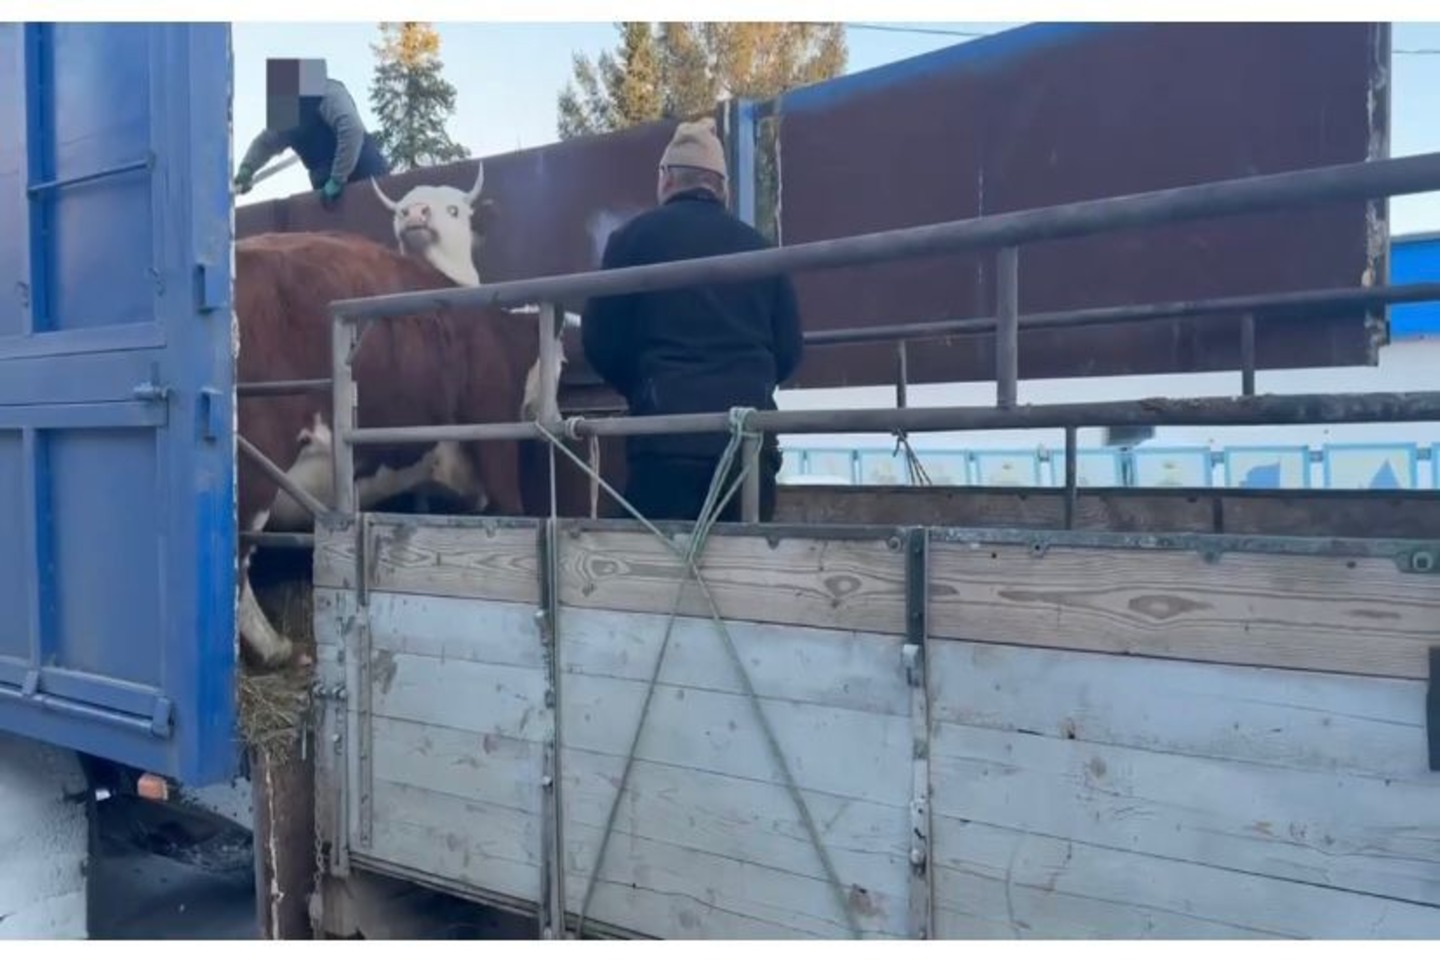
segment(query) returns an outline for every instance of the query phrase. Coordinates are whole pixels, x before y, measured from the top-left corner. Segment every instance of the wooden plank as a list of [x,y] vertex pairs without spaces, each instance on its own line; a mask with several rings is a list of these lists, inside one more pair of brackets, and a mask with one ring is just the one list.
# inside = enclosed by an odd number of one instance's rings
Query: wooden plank
[[[886,633],[901,633],[904,621],[903,558],[898,541],[786,538],[716,535],[710,538],[699,566],[723,617],[729,619]],[[668,613],[673,606],[682,569],[680,561],[649,532],[574,531],[561,539],[561,603],[576,607]],[[679,612],[693,616],[711,616],[703,594],[691,581],[684,585]]]
[[1422,743],[1423,691],[1419,682],[1344,676],[1297,677],[1293,672],[968,643],[945,643],[930,648],[936,727],[931,746],[938,927],[942,935],[1063,937],[1438,936],[1440,928],[1440,826],[1424,815],[1440,801],[1440,779],[1426,770]]
[[[793,800],[762,738],[754,713],[711,620],[679,617],[676,623],[600,877],[621,885],[596,889],[593,919],[658,936],[845,936],[844,918]],[[734,642],[812,815],[863,932],[904,936],[908,890],[908,691],[904,682],[899,637],[735,622],[730,625]],[[560,619],[562,774],[569,898],[579,905],[624,767],[624,759],[664,631],[666,616],[568,609]],[[624,893],[626,882],[648,886],[654,876],[666,877],[668,896],[704,881],[705,898],[717,911],[655,914],[655,905]],[[759,920],[782,925],[770,933],[751,926]],[[852,775],[857,765],[869,771],[863,780]]]
[[482,891],[489,891],[533,903],[539,890],[539,818],[506,807],[467,800],[419,785],[394,783],[377,776],[374,787],[374,836],[366,857],[398,865],[436,877],[458,881]]
[[1440,912],[1432,907],[1096,846],[1087,843],[936,816],[937,927],[942,937],[1105,938],[1314,938],[1318,939],[1435,938],[1440,935]]
[[[484,524],[434,523],[419,519],[407,521],[373,518],[368,561],[370,588],[379,591],[538,603],[535,529]],[[317,534],[314,575],[317,586],[353,588],[356,543],[353,533]]]
[[[726,625],[756,692],[763,698],[901,716],[909,715],[909,694],[901,659],[902,640],[898,636],[731,621]],[[665,615],[571,608],[562,612],[559,623],[561,668],[564,672],[648,683],[669,619]],[[715,624],[708,618],[678,616],[675,621],[659,681],[666,686],[740,695],[744,690]]]
[[1433,785],[1439,778],[1425,768],[1424,685],[1416,681],[1311,673],[952,641],[929,648],[934,721],[1004,731],[1018,731],[1086,743],[1109,744],[1182,756],[1236,760],[1309,771]]
[[[809,913],[829,924],[844,921],[815,851],[787,791],[781,786],[641,761],[636,764],[619,811],[601,877],[623,883],[625,877],[692,874],[707,887],[707,899],[720,907],[759,917]],[[908,814],[899,808],[811,793],[807,797],[848,902],[855,906],[861,929],[901,937],[905,933],[908,862]],[[562,767],[567,863],[566,887],[577,910],[582,900],[623,765],[623,759],[567,749]],[[590,918],[653,935],[662,935],[646,912],[626,913],[626,903],[611,899],[611,914],[598,890]],[[763,898],[783,913],[760,913],[744,878],[754,869],[763,877],[786,878]],[[704,935],[726,936],[722,927]],[[664,935],[688,935],[672,930]]]
[[372,709],[375,716],[457,729],[479,735],[492,734],[539,742],[544,739],[544,674],[539,670],[378,651],[372,667],[375,686]]
[[1226,553],[1213,563],[1190,551],[1073,548],[1053,546],[1039,554],[1025,545],[992,543],[933,543],[931,550],[931,635],[958,639],[1417,679],[1426,676],[1426,648],[1440,642],[1440,577],[1402,573],[1390,559]]
[[543,670],[543,646],[535,616],[536,606],[522,603],[372,591],[368,598],[373,650],[422,656],[443,660]]
[[[1408,538],[1440,538],[1440,498],[1429,491],[1189,489],[1145,488],[1081,488],[1077,494],[1074,519],[1075,530],[1107,532],[1227,533],[1241,535]],[[866,524],[1043,529],[1064,529],[1064,489],[1051,488],[1014,489],[975,487],[781,486],[777,490],[776,522],[787,524]]]
[[[771,700],[761,701],[781,749],[801,790],[905,808],[909,799],[909,726],[906,718]],[[638,759],[765,783],[781,783],[749,703],[744,697],[701,690],[661,686],[655,691],[644,733],[636,750]],[[562,742],[566,747],[624,758],[640,714],[645,688],[643,683],[567,674],[562,685]]]
[[940,723],[932,740],[933,812],[937,815],[1157,857],[1296,881],[1313,886],[1440,906],[1440,820],[1420,813],[1440,807],[1440,784],[1401,783],[1338,773],[1307,772],[1240,761],[1199,758]]

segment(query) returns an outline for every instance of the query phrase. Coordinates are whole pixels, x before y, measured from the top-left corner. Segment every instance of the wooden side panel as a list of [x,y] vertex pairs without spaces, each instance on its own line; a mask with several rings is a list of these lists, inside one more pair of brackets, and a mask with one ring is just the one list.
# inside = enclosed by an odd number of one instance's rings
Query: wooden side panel
[[531,605],[372,592],[368,600],[371,637],[372,783],[358,788],[373,790],[373,837],[366,856],[523,901],[534,901],[540,889],[541,748],[546,736],[542,650]]
[[[711,620],[681,617],[674,627],[588,915],[593,920],[659,937],[689,939],[847,937],[840,898],[849,904],[866,936],[905,936],[908,898],[909,700],[897,637],[733,622],[730,634],[758,698],[751,702]],[[578,913],[590,877],[665,632],[666,616],[565,608],[561,615],[562,792],[568,908]],[[821,862],[754,713],[763,709],[843,887],[828,885]]]
[[931,646],[932,777],[938,932],[942,937],[1225,937],[1432,938],[1440,936],[1440,822],[1428,812],[1440,805],[1440,775],[1427,771],[1424,744],[1424,687],[1419,682],[1336,676],[1298,676],[1293,672],[945,641]]
[[1402,573],[1392,559],[1225,553],[1212,560],[1197,551],[1050,547],[1042,552],[1021,544],[943,543],[931,546],[931,634],[947,638],[1418,679],[1428,676],[1427,648],[1440,643],[1440,577]]

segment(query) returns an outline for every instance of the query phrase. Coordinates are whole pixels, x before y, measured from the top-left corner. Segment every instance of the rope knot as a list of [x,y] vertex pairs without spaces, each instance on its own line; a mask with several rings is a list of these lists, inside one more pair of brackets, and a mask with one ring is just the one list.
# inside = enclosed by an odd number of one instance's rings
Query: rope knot
[[574,415],[563,420],[563,435],[567,440],[576,441],[581,440],[578,430],[579,425],[583,422],[584,418],[578,415]]
[[750,407],[732,407],[729,412],[729,421],[731,433],[743,437],[753,437],[759,432],[749,427],[749,422],[752,414],[756,413],[756,408]]

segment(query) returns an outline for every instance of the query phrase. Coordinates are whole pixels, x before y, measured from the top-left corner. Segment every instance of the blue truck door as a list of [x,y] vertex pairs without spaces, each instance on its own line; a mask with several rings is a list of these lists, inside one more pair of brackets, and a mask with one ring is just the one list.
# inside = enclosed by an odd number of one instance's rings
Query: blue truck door
[[232,219],[230,184],[231,50],[228,24],[12,23],[0,25],[0,317],[0,663],[0,728],[200,785],[232,776],[239,756],[234,733],[235,587],[234,321],[231,303]]

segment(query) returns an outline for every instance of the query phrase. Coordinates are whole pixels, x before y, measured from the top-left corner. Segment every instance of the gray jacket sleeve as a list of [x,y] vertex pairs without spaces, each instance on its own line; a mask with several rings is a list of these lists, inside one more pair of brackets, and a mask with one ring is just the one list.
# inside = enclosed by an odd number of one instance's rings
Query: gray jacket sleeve
[[247,168],[252,174],[256,173],[271,159],[285,149],[284,145],[278,134],[265,128],[252,141],[240,164],[241,168]]
[[365,132],[364,125],[353,99],[343,84],[332,80],[327,84],[326,95],[322,98],[319,108],[321,118],[330,125],[336,136],[336,150],[330,176],[339,183],[346,183],[358,162]]

